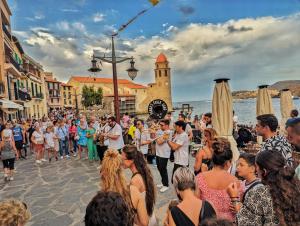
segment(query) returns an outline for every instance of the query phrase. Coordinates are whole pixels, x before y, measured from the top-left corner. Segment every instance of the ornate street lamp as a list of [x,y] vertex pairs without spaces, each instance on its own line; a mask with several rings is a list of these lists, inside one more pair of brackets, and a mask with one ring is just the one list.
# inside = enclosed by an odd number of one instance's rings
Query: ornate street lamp
[[137,74],[138,70],[134,67],[135,62],[133,57],[117,57],[115,51],[114,37],[118,34],[116,32],[115,34],[111,36],[112,40],[112,55],[108,57],[107,56],[103,56],[103,57],[93,55],[93,57],[91,61],[92,65],[92,67],[88,70],[91,72],[97,72],[101,71],[101,70],[97,64],[97,60],[95,59],[99,59],[101,65],[101,61],[111,64],[112,64],[113,77],[114,97],[114,106],[116,118],[116,120],[119,124],[120,120],[119,97],[118,93],[117,72],[117,64],[126,61],[130,60],[130,65],[131,65],[129,69],[127,69],[128,75],[132,80],[137,76]]
[[101,69],[97,64],[97,60],[96,60],[94,55],[92,61],[91,59],[92,67],[89,69],[87,70],[94,73],[102,71],[101,70]]
[[129,69],[127,69],[128,75],[133,81],[135,78],[136,78],[138,70],[134,67],[135,61],[134,63],[133,57],[130,62],[131,65]]

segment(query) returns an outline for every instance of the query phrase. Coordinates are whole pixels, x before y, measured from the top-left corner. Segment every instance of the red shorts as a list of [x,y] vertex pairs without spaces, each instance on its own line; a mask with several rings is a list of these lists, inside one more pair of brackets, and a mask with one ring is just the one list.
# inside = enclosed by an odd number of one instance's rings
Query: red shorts
[[44,144],[34,144],[34,149],[36,152],[41,151],[43,150],[44,146]]

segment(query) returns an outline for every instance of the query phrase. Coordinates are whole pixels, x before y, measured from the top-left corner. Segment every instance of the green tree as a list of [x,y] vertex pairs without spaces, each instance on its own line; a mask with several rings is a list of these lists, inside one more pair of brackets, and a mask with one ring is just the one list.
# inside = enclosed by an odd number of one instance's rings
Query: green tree
[[82,89],[82,105],[87,108],[88,107],[95,105],[99,105],[102,104],[103,94],[102,88],[99,87],[97,91],[96,92],[93,86],[87,87],[89,86],[84,85]]

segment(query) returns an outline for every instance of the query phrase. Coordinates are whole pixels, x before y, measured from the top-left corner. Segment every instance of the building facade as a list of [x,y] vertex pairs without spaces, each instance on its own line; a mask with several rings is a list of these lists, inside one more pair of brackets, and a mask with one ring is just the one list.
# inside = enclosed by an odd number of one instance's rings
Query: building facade
[[[74,93],[76,92],[77,101],[79,110],[84,109],[81,103],[82,99],[82,90],[83,86],[94,87],[95,91],[96,89],[101,88],[103,92],[103,102],[107,108],[113,107],[113,97],[114,93],[113,86],[113,80],[110,78],[97,78],[78,76],[73,76],[69,79],[68,84],[74,87]],[[124,107],[124,111],[132,112],[136,112],[136,107],[137,93],[141,93],[141,95],[146,95],[146,91],[147,87],[139,84],[136,84],[128,80],[124,79],[118,79],[118,91],[120,98],[120,106],[128,106],[128,108]],[[132,110],[132,100],[132,96],[135,96],[134,105],[134,110]],[[124,104],[131,101],[131,106],[129,107],[130,104]],[[75,103],[76,105],[76,98]]]
[[75,99],[75,95],[73,87],[71,85],[63,83],[61,83],[61,100],[62,108],[69,109],[74,109],[76,106]]
[[49,72],[45,72],[45,81],[46,91],[47,107],[48,111],[51,110],[58,109],[62,109],[63,105],[62,106],[61,91],[61,82],[54,78],[53,73]]
[[21,85],[23,90],[27,93],[31,100],[24,105],[25,109],[25,118],[40,118],[47,115],[47,107],[45,93],[45,88],[44,73],[42,65],[38,63],[30,57],[24,53],[23,58],[23,67],[26,74],[26,78]]
[[[155,82],[150,84],[146,86],[139,84],[134,83],[131,81],[124,79],[118,79],[118,91],[120,99],[119,101],[120,111],[121,114],[126,112],[131,113],[143,114],[148,112],[148,106],[152,100],[159,99],[165,101],[168,106],[168,110],[171,111],[173,110],[171,90],[171,70],[169,66],[169,63],[165,55],[162,52],[157,58],[155,64]],[[113,80],[110,78],[97,78],[78,76],[73,76],[69,79],[68,84],[72,85],[76,90],[78,98],[79,109],[83,109],[81,102],[81,94],[83,86],[85,85],[89,87],[91,86],[97,89],[101,87],[103,91],[103,100],[107,107],[112,109],[111,112],[113,112],[113,96],[114,92],[113,87]]]
[[6,120],[10,119],[31,118],[31,117],[40,118],[47,113],[46,108],[46,102],[44,98],[45,89],[42,66],[30,57],[26,55],[18,39],[12,34],[10,20],[12,14],[6,0],[2,0],[0,3],[1,14],[0,19],[1,24],[0,35],[0,52],[1,56],[0,61],[0,117]]

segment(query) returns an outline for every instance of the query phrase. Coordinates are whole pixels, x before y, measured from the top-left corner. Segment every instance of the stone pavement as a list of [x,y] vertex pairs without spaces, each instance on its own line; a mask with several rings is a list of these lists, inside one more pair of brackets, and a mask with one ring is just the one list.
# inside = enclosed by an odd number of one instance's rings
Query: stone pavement
[[[77,226],[84,225],[83,221],[86,207],[89,202],[99,189],[99,174],[96,163],[91,163],[87,160],[76,160],[73,158],[70,160],[63,160],[55,161],[50,163],[46,162],[39,166],[35,165],[33,155],[26,160],[19,160],[16,164],[17,172],[14,177],[15,180],[4,184],[3,172],[0,173],[0,200],[11,198],[15,198],[26,202],[32,214],[31,220],[27,226]],[[164,193],[157,192],[157,199],[155,209],[155,213],[159,221],[159,225],[162,225],[162,221],[165,215],[169,201],[176,198],[173,187]],[[154,178],[156,184],[160,182],[160,177],[156,166],[150,165]],[[169,163],[169,175],[174,165]],[[129,180],[130,173],[127,169],[126,174]]]

